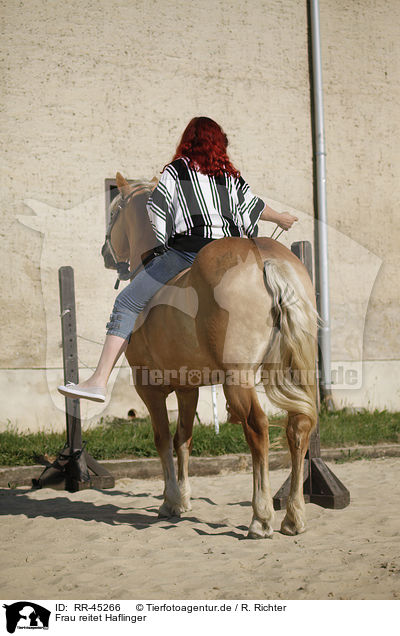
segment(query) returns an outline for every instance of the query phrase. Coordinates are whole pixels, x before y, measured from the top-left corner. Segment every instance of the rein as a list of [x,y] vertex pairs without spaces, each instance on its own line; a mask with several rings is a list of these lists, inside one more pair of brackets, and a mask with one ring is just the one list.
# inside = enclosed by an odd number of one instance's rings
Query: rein
[[278,240],[278,239],[282,233],[283,233],[284,229],[280,229],[282,230],[275,236],[274,236],[279,227],[277,224],[271,235],[270,234],[270,238],[273,238],[274,240]]
[[111,239],[111,233],[113,228],[120,213],[134,197],[140,194],[147,193],[151,193],[152,189],[141,184],[136,185],[132,190],[125,198],[121,193],[121,198],[111,216],[107,229],[103,249],[107,246],[113,260],[118,273],[118,277],[113,289],[118,289],[121,280],[130,280],[149,262],[156,256],[163,252],[165,248],[155,248],[152,253],[147,256],[142,262],[133,272],[129,272],[129,265],[127,261],[118,261],[116,254],[112,246]]

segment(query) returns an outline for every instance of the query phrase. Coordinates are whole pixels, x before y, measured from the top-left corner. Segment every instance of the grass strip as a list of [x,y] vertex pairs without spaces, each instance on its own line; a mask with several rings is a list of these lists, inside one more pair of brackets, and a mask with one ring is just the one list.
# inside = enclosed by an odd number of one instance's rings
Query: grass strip
[[[341,446],[372,445],[384,442],[398,443],[400,439],[400,413],[391,413],[384,411],[353,413],[344,410],[331,413],[325,412],[320,413],[320,427],[321,445],[325,448]],[[97,460],[149,457],[156,457],[152,428],[148,418],[131,420],[113,418],[100,421],[99,425],[83,431],[83,438],[87,443],[87,450]],[[11,428],[0,434],[0,465],[5,466],[31,465],[37,463],[34,456],[43,454],[53,457],[63,448],[65,441],[65,433],[47,433],[41,432],[21,434]],[[193,456],[216,456],[226,454],[250,452],[239,424],[225,423],[220,425],[220,434],[216,435],[212,426],[196,425],[194,431]],[[282,434],[285,419],[273,416],[270,420],[270,441],[273,445]],[[176,424],[171,424],[172,435],[175,430]]]

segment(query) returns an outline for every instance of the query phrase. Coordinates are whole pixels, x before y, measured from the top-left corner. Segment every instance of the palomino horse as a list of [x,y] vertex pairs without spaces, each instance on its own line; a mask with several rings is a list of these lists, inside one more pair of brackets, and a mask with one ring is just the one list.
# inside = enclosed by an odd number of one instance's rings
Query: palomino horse
[[[303,493],[303,465],[310,434],[316,422],[315,380],[316,328],[317,319],[313,287],[305,267],[283,244],[268,238],[251,239],[234,237],[213,241],[200,251],[191,268],[178,275],[159,291],[139,317],[126,352],[127,360],[132,368],[136,389],[150,412],[156,447],[161,460],[165,482],[164,499],[159,515],[170,517],[191,509],[188,473],[188,460],[192,445],[192,430],[200,386],[222,383],[230,413],[242,424],[253,462],[253,515],[248,534],[251,539],[271,536],[274,513],[268,474],[268,420],[260,405],[255,388],[255,374],[260,371],[267,396],[273,404],[289,412],[286,432],[292,460],[291,487],[281,532],[292,535],[305,531],[305,509]],[[131,186],[118,172],[117,183],[120,192],[111,208],[111,228],[108,233],[115,259],[130,262],[131,272],[140,264],[142,258],[154,247],[155,237],[148,218],[145,205],[151,189],[149,183]],[[175,437],[171,439],[165,397],[174,390],[177,396],[179,415]],[[114,266],[106,243],[102,250],[106,267]],[[173,448],[177,454],[178,472],[176,477],[173,460]]]

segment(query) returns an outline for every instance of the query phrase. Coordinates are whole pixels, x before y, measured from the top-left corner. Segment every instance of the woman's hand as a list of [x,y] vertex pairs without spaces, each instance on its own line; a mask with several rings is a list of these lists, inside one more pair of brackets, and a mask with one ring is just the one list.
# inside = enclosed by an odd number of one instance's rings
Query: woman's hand
[[287,212],[282,212],[284,213],[278,213],[277,219],[276,222],[279,226],[280,227],[285,230],[289,230],[298,219],[298,217],[294,216],[291,214]]
[[280,213],[274,210],[267,205],[266,204],[261,216],[261,220],[273,222],[283,229],[286,230],[290,229],[295,222],[298,218],[287,212]]

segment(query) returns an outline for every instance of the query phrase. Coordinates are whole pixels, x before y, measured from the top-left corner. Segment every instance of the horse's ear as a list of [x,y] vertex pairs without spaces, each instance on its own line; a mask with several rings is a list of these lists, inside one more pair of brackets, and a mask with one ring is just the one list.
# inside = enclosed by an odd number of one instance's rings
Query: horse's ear
[[151,179],[150,184],[151,184],[151,188],[153,191],[158,184],[159,180],[156,176],[155,176]]
[[121,174],[122,173],[117,172],[116,175],[116,183],[119,189],[120,189],[125,186],[129,185],[127,181]]
[[122,196],[126,196],[130,193],[131,189],[131,187],[127,180],[118,172],[116,174],[116,184]]

